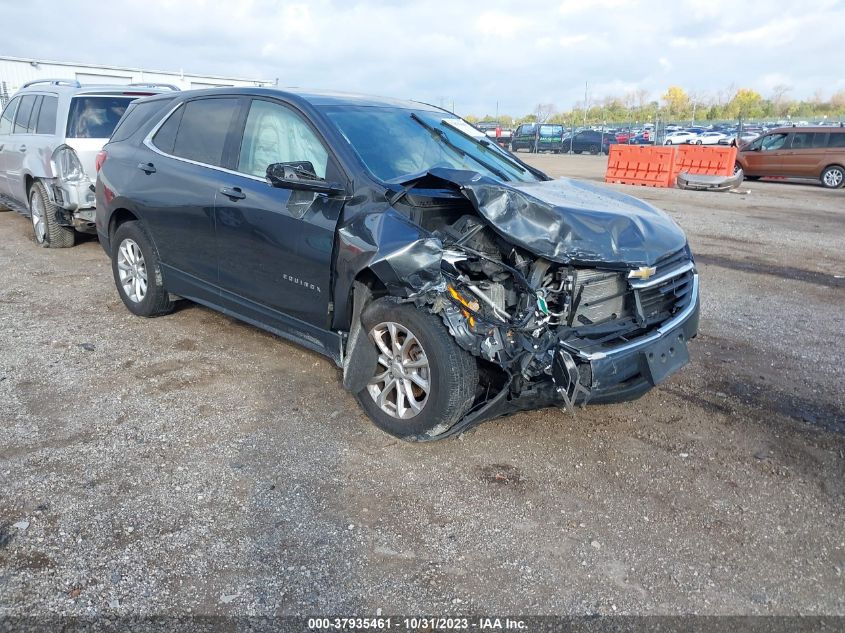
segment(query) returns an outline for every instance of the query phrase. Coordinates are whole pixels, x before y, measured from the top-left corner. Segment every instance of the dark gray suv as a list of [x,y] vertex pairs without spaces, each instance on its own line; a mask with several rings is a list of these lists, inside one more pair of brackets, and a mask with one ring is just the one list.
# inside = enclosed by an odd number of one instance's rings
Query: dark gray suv
[[453,113],[418,103],[360,96],[252,88],[197,91],[140,100],[128,112],[103,151],[97,187],[96,232],[111,261],[117,291],[130,312],[147,317],[167,314],[178,296],[211,307],[292,340],[333,359],[343,371],[343,383],[378,426],[404,439],[431,440],[449,436],[483,420],[523,409],[634,399],[688,362],[687,341],[696,335],[698,320],[698,276],[683,232],[667,215],[646,203],[591,183],[551,178],[517,159]]

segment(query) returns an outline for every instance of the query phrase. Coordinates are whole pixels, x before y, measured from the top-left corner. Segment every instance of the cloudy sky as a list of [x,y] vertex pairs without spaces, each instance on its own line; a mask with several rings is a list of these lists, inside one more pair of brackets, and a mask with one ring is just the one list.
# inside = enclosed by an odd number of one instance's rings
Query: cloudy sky
[[4,26],[0,40],[0,54],[104,64],[279,80],[279,85],[346,90],[422,100],[455,108],[461,115],[494,113],[497,100],[501,112],[519,116],[542,102],[566,110],[583,99],[586,80],[591,100],[644,88],[656,99],[672,83],[702,94],[716,95],[730,86],[755,88],[767,96],[775,85],[789,85],[794,98],[810,97],[820,89],[824,98],[845,87],[845,0],[762,0],[683,0],[671,2],[625,0],[481,2],[426,0],[310,0],[303,2],[280,0],[82,0],[60,3],[53,0],[0,0]]

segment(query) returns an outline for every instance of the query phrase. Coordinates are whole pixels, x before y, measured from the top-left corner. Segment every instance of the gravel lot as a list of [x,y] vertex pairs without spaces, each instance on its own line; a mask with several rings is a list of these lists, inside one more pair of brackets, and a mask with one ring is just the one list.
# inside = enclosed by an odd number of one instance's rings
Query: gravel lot
[[[845,614],[845,370],[842,359],[845,330],[845,193],[807,184],[761,182],[745,184],[746,195],[614,186],[666,208],[688,233],[702,273],[702,333],[690,346],[692,365],[635,403],[587,408],[572,415],[551,408],[489,422],[457,439],[422,446],[398,442],[372,426],[340,385],[340,373],[329,360],[193,304],[156,321],[135,318],[122,305],[113,286],[109,261],[96,241],[57,251],[36,249],[28,220],[12,212],[0,216],[0,615],[295,614],[456,613]],[[606,158],[552,155],[528,158],[552,174],[601,180]]]

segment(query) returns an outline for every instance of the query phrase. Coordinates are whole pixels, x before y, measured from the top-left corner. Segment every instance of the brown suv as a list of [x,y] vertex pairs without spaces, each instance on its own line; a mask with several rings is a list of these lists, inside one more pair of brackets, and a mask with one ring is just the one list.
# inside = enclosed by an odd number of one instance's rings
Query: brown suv
[[765,176],[775,176],[819,179],[824,187],[839,188],[845,184],[845,127],[818,127],[792,127],[775,129],[740,147],[736,161],[736,167],[741,168],[748,179],[755,179]]

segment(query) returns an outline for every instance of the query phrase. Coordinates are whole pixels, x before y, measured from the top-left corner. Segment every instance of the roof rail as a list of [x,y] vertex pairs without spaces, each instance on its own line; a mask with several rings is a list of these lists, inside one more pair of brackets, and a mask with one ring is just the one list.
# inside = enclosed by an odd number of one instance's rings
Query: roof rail
[[131,83],[127,85],[131,87],[154,88],[165,88],[169,89],[173,91],[181,91],[180,88],[172,84],[162,83],[154,83],[143,82],[139,83]]
[[82,87],[78,80],[74,79],[37,79],[25,83],[21,89],[37,84],[64,85],[68,85],[77,88]]

